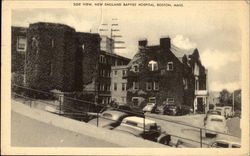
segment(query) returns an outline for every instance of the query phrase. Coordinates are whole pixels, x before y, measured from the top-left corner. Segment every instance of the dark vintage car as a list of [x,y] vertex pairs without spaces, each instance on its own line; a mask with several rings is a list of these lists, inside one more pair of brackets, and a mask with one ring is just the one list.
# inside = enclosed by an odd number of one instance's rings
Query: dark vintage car
[[169,105],[165,106],[163,110],[163,114],[167,115],[176,116],[186,115],[191,113],[192,111],[191,107],[184,105],[177,105],[179,106],[175,105]]
[[96,114],[96,118],[93,119],[88,122],[89,123],[95,125],[99,124],[98,125],[99,127],[108,128],[108,129],[112,129],[120,125],[121,121],[126,117],[131,116],[130,114],[123,112],[115,110],[107,110],[105,111],[100,114]]
[[[171,140],[171,136],[161,131],[161,128],[155,121],[147,119],[140,117],[130,116],[132,117],[128,117],[124,118],[121,124],[112,130],[117,131],[123,133],[124,133],[138,137],[152,141],[167,145],[169,145],[169,144]],[[145,129],[143,128],[144,126],[145,124]]]

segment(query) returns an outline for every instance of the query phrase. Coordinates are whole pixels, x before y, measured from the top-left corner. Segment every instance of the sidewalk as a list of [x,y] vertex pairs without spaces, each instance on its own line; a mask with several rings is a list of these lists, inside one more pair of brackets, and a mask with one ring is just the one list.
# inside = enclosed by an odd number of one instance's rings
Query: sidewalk
[[19,102],[12,100],[11,108],[13,112],[15,112],[33,119],[49,124],[53,126],[62,128],[70,131],[79,133],[87,136],[94,137],[99,140],[103,140],[110,143],[117,144],[118,146],[127,147],[158,147],[171,148],[167,146],[166,146],[139,138],[125,134],[101,128],[96,127],[96,126],[85,123],[60,116],[40,110],[32,108]]

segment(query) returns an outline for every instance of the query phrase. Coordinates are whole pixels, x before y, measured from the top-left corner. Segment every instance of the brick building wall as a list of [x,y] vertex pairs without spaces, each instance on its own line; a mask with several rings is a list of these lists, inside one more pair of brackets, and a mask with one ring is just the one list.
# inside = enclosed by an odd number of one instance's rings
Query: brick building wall
[[[147,40],[139,41],[139,51],[134,57],[128,66],[128,75],[127,77],[128,81],[127,88],[128,86],[127,101],[132,104],[138,103],[138,106],[142,107],[149,102],[153,102],[159,105],[173,104],[178,105],[187,105],[192,107],[194,103],[195,93],[195,77],[193,72],[194,70],[194,64],[198,62],[201,70],[203,70],[202,66],[199,62],[198,58],[192,56],[194,52],[193,50],[187,57],[180,48],[176,50],[176,47],[172,47],[171,43],[170,38],[161,38],[160,41],[160,45],[154,46],[147,46]],[[150,63],[158,64],[156,69],[152,69],[153,67]],[[138,82],[138,88],[134,89],[136,82]],[[134,68],[138,68],[137,71],[136,73]],[[202,85],[205,82],[201,82]],[[158,86],[155,89],[154,86]],[[200,74],[204,76],[205,78],[204,74]]]
[[98,80],[98,102],[100,103],[107,104],[111,102],[111,92],[112,88],[111,80],[112,78],[111,67],[114,67],[120,65],[126,65],[129,63],[130,59],[120,56],[116,54],[103,51],[101,51],[99,57],[98,69],[99,73]]

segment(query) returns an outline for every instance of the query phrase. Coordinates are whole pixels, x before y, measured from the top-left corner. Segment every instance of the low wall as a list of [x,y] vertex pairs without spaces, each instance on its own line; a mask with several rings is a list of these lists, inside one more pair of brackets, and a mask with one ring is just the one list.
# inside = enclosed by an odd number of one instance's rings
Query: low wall
[[158,147],[171,148],[168,146],[162,145],[157,143],[132,136],[114,131],[109,130],[97,127],[93,125],[86,123],[74,120],[47,112],[38,109],[32,108],[27,105],[24,105],[23,103],[12,100],[11,108],[12,110],[13,111],[23,115],[37,120],[51,125],[65,129],[85,135],[99,139],[125,147]]

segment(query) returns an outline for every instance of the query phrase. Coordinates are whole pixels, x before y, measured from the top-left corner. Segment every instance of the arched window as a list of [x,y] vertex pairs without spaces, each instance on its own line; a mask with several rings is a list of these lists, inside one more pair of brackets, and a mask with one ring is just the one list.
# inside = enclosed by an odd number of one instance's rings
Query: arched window
[[158,70],[158,63],[155,61],[151,60],[151,62],[150,60],[148,66],[150,71],[154,71]]

